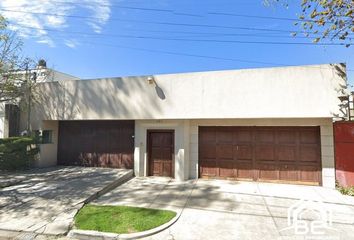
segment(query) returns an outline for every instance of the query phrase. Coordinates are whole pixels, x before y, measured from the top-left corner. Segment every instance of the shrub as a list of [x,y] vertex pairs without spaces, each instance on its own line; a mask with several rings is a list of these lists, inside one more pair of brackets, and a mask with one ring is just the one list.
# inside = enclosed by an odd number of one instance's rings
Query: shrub
[[343,194],[343,195],[354,196],[354,186],[345,187],[340,185],[339,185],[338,181],[336,184],[336,188],[339,192]]
[[0,139],[0,170],[21,170],[28,169],[32,164],[36,157],[39,152],[39,149],[34,138],[28,137],[10,137],[12,138]]

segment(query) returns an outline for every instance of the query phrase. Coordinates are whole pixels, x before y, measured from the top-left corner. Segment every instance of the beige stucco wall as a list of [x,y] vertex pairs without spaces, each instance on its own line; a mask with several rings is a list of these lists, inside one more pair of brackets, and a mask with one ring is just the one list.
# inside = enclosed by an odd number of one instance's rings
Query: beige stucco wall
[[311,66],[268,68],[206,72],[159,75],[152,76],[157,84],[148,84],[148,76],[138,77],[109,78],[105,79],[53,82],[39,84],[41,98],[39,102],[33,109],[32,118],[34,124],[40,120],[103,119],[186,119],[234,118],[308,118],[331,117],[340,113],[338,96],[341,95],[346,83],[345,79],[339,76],[334,66],[328,65],[315,65]]
[[[42,82],[62,81],[73,80],[79,80],[80,78],[61,72],[55,70],[50,68],[39,68],[29,71],[32,73],[36,73],[37,76],[36,81],[37,83]],[[22,73],[25,74],[25,72]]]
[[185,180],[189,179],[189,124],[189,120],[136,120],[135,123],[135,143],[134,160],[135,176],[148,176],[147,149],[147,129],[165,129],[174,130],[174,142],[175,146],[174,153],[175,179],[180,180]]
[[52,143],[42,144],[40,146],[40,157],[36,163],[34,164],[38,167],[48,167],[57,165],[57,159],[58,139],[58,121],[43,121],[37,129],[40,130],[52,130]]

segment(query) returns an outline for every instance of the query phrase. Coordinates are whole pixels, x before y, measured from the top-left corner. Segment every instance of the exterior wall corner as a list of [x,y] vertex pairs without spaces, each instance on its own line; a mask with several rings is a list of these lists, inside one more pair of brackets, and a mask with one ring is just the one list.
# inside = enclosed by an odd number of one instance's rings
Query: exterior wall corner
[[45,144],[41,144],[40,147],[40,157],[38,161],[34,163],[36,167],[49,167],[57,165],[57,158],[58,144],[59,122],[57,121],[43,121],[41,125],[41,130],[52,130],[52,143]]

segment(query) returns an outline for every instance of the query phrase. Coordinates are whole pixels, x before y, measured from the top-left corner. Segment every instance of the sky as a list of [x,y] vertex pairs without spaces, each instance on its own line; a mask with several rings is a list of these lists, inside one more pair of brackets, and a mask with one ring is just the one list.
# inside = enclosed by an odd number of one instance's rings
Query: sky
[[45,58],[48,67],[85,79],[105,77],[131,76],[173,73],[282,66],[333,63],[347,63],[349,84],[354,84],[354,47],[312,44],[312,40],[299,33],[296,38],[290,36],[292,32],[302,30],[293,24],[300,11],[300,0],[288,1],[289,5],[266,6],[262,0],[102,0],[0,0],[0,14],[6,17],[11,27],[24,41],[23,53],[35,59]]

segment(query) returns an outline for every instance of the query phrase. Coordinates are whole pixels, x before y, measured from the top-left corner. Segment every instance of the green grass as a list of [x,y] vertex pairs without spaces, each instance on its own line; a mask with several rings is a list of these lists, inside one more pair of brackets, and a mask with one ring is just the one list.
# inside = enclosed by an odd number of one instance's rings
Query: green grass
[[165,210],[152,209],[123,206],[101,206],[88,204],[83,207],[75,217],[75,225],[78,229],[87,230],[94,230],[103,232],[122,233],[133,233],[148,230],[159,226],[169,221],[176,216],[176,212]]

